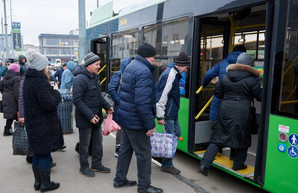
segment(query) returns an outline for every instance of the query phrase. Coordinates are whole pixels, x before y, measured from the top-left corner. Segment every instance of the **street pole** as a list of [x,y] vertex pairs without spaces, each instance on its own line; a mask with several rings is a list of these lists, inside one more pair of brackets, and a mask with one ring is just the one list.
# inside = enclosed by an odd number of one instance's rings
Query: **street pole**
[[86,53],[86,32],[85,15],[85,0],[80,0],[78,1],[79,5],[79,38],[79,63],[80,65]]
[[12,0],[10,0],[10,15],[11,29],[11,51],[10,49],[11,53],[10,55],[13,57],[14,57],[14,45],[13,41],[14,43],[13,32],[12,27],[13,29],[12,22]]
[[4,54],[5,56],[4,44],[4,40],[3,25],[3,17],[1,17],[1,28],[2,32],[1,35],[2,33],[1,37],[2,49],[2,61],[4,62],[5,57]]
[[5,43],[4,48],[6,55],[6,57],[9,57],[8,44],[7,29],[7,25],[6,10],[6,0],[3,0],[4,4],[4,22],[5,36]]

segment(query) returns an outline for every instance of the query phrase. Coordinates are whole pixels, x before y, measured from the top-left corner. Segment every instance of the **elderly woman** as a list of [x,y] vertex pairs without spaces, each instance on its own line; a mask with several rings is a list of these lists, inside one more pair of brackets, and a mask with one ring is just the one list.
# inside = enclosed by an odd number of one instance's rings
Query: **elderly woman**
[[64,144],[60,135],[62,135],[60,121],[57,112],[57,108],[61,100],[60,93],[52,88],[49,81],[48,66],[49,61],[45,56],[32,50],[28,50],[27,53],[28,64],[29,68],[26,73],[23,88],[24,112],[25,124],[27,131],[29,143],[29,147],[33,154],[32,167],[35,179],[34,188],[43,192],[57,189],[60,184],[50,181],[51,167],[51,152],[59,149]]
[[251,132],[249,120],[251,101],[255,98],[259,101],[261,101],[262,91],[259,81],[259,77],[260,75],[258,71],[252,67],[254,61],[248,53],[243,53],[238,56],[236,64],[232,64],[227,67],[227,74],[218,85],[215,91],[215,97],[222,99],[222,103],[220,107],[219,115],[217,119],[211,139],[208,147],[201,162],[200,170],[202,174],[207,176],[208,172],[208,169],[211,165],[220,147],[229,147],[235,149],[234,164],[232,168],[234,170],[239,170],[244,169],[247,167],[244,163],[247,156],[247,151],[251,144]]
[[3,135],[6,136],[12,135],[12,128],[11,128],[13,121],[17,119],[18,103],[18,97],[20,81],[21,80],[20,75],[20,67],[17,63],[13,63],[8,66],[8,70],[0,84],[0,92],[4,95],[2,96],[3,104],[3,111],[4,115],[3,115],[6,120],[6,124],[4,128],[4,132]]

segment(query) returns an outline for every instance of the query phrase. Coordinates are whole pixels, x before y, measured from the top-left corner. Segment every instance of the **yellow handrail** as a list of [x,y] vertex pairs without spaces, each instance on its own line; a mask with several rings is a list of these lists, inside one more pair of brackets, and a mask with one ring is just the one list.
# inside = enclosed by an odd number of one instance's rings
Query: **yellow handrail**
[[106,80],[106,76],[100,83],[101,84]]
[[202,114],[205,110],[210,104],[213,98],[213,95],[206,104],[197,115],[195,118],[197,120]]
[[286,70],[284,71],[283,76],[283,77],[289,72],[291,68],[296,62],[298,58],[298,55],[290,64]]
[[282,101],[281,103],[282,105],[287,104],[289,104],[298,103],[298,100],[291,100],[287,101]]
[[104,65],[98,72],[99,75],[106,67],[106,65]]
[[200,87],[196,92],[196,94],[198,94],[202,91],[203,87],[204,86],[200,86]]

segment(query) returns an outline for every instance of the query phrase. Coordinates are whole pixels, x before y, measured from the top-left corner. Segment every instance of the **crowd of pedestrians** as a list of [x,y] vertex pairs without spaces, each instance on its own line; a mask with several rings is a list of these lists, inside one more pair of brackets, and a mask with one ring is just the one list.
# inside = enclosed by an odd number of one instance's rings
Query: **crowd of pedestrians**
[[[120,64],[120,70],[114,73],[109,84],[108,91],[114,102],[114,106],[108,103],[101,93],[101,87],[98,72],[100,68],[101,58],[92,52],[88,52],[79,66],[73,60],[63,64],[54,75],[59,88],[72,91],[75,109],[75,116],[76,126],[79,130],[79,172],[88,177],[95,177],[95,172],[110,173],[111,170],[102,164],[103,150],[101,125],[103,121],[102,108],[109,114],[113,114],[113,118],[121,127],[116,136],[115,156],[118,157],[115,177],[113,181],[113,187],[118,188],[137,185],[138,193],[162,193],[163,189],[151,186],[151,149],[150,136],[154,132],[156,118],[158,124],[162,125],[166,133],[170,133],[179,138],[181,134],[181,130],[178,120],[178,113],[180,106],[180,91],[179,82],[183,73],[189,69],[190,61],[186,53],[182,52],[174,58],[174,63],[164,70],[155,85],[153,76],[154,64],[155,48],[146,42],[139,46],[136,56],[123,59]],[[1,66],[1,77],[0,90],[2,94],[3,108],[3,115],[6,120],[3,136],[13,135],[12,123],[15,119],[22,125],[26,127],[29,143],[29,151],[26,159],[28,163],[32,163],[32,169],[35,180],[33,188],[42,192],[58,189],[61,184],[51,181],[51,168],[53,167],[52,152],[65,148],[60,121],[57,111],[57,107],[61,101],[61,94],[51,86],[48,66],[49,62],[45,56],[33,50],[29,49],[26,56],[19,56],[19,60],[16,64],[13,59],[6,59],[5,66]],[[214,122],[214,128],[210,144],[204,156],[200,166],[200,171],[206,176],[217,152],[223,147],[231,147],[235,153],[233,170],[246,169],[245,160],[251,138],[247,126],[250,102],[255,98],[260,101],[262,90],[260,86],[258,71],[252,67],[253,59],[247,54],[244,46],[236,46],[231,54],[206,73],[201,85],[205,88],[214,77],[219,76],[219,81],[211,107],[210,120]],[[161,171],[176,175],[182,172],[173,165],[173,158],[162,158]],[[138,181],[126,179],[132,157],[134,151],[137,163]],[[91,167],[88,161],[88,154],[92,154]]]

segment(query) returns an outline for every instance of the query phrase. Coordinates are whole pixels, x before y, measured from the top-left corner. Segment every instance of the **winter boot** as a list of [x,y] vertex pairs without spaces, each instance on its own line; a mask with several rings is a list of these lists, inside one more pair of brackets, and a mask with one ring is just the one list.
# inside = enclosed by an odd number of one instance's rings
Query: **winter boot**
[[35,179],[34,188],[36,191],[39,190],[40,190],[40,183],[41,185],[39,170],[38,166],[36,166],[32,165],[32,168]]
[[50,181],[50,179],[51,169],[42,169],[44,170],[39,170],[40,178],[41,180],[40,191],[43,192],[54,190],[58,188],[59,188],[60,184],[58,183],[54,183],[56,182]]
[[10,127],[5,126],[4,129],[3,137],[4,136],[9,136],[14,134],[10,132]]

